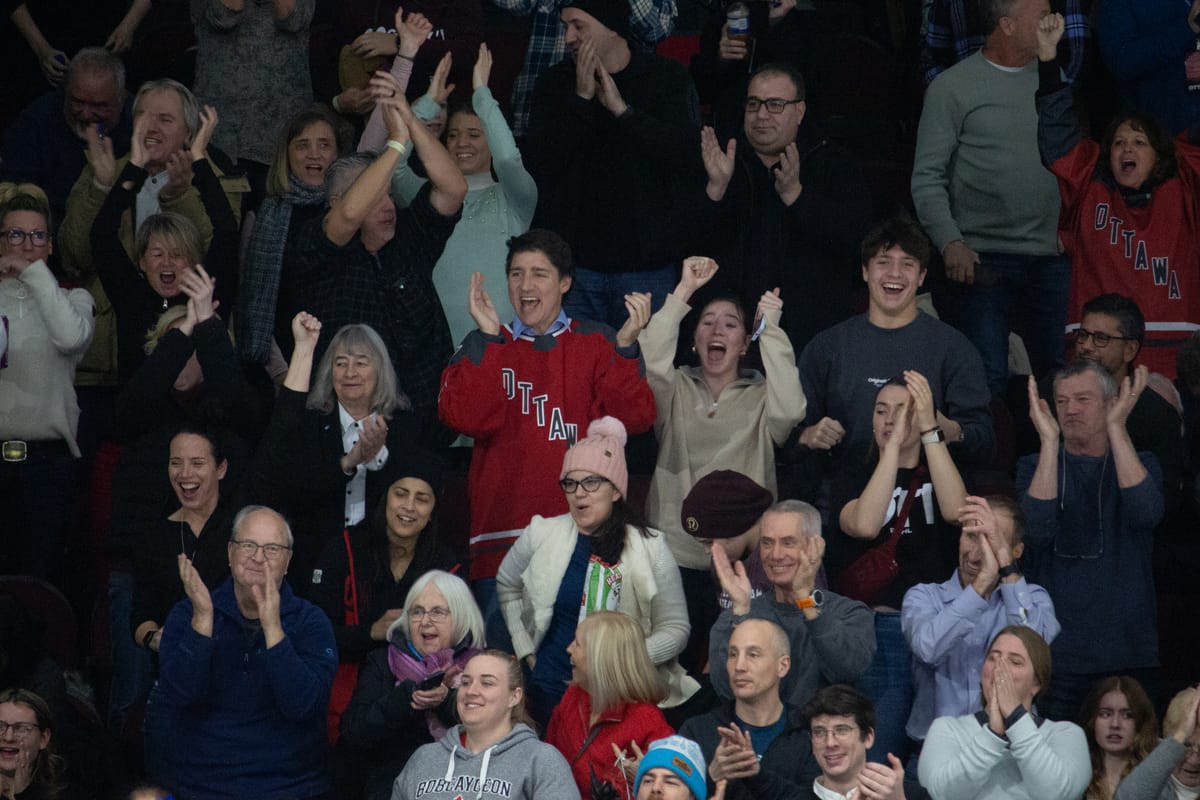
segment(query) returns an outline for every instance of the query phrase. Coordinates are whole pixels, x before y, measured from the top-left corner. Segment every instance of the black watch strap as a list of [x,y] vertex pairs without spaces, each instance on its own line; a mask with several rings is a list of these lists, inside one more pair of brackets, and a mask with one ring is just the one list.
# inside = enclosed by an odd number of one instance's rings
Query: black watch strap
[[1010,564],[1000,568],[998,571],[999,578],[1003,579],[1013,575],[1020,574],[1020,570],[1015,563],[1010,563]]

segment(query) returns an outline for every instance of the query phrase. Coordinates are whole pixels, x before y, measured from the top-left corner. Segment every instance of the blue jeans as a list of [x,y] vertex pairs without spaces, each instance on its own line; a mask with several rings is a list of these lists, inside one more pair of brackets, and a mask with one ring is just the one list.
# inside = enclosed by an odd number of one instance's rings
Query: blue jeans
[[624,302],[624,295],[633,292],[647,292],[651,293],[652,311],[656,311],[663,305],[665,298],[675,287],[678,277],[676,266],[671,265],[655,270],[636,272],[604,273],[577,267],[571,288],[564,299],[563,306],[570,318],[592,320],[605,323],[618,331],[629,317]]
[[146,695],[154,681],[155,665],[151,653],[134,642],[131,630],[133,579],[130,573],[114,571],[109,574],[108,587],[112,666],[113,670],[108,717],[110,731],[119,734],[131,709]]
[[1010,310],[1016,308],[1025,321],[1022,334],[1035,376],[1041,378],[1063,365],[1064,355],[1064,336],[1070,288],[1071,264],[1067,256],[1033,256],[993,253],[979,253],[981,263],[975,268],[975,282],[969,285],[947,282],[944,292],[949,303],[943,303],[941,309],[948,321],[961,330],[981,353],[988,385],[993,395],[1002,394],[1008,385],[1008,335],[1012,326],[1009,318]]
[[508,631],[506,622],[499,607],[495,578],[482,578],[474,581],[472,588],[473,593],[485,624],[485,634],[487,647],[512,653],[513,647],[511,637]]
[[904,762],[907,757],[909,742],[905,729],[911,709],[914,693],[912,681],[912,654],[901,628],[900,613],[876,611],[874,617],[877,650],[869,669],[857,680],[858,688],[873,701],[876,713],[875,740],[868,753],[869,761],[888,765],[887,754],[891,753]]

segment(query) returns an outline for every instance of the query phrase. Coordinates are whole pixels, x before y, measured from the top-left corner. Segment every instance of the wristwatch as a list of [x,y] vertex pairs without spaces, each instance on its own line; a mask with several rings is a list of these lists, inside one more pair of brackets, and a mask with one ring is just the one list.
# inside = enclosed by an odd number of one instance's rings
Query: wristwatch
[[946,441],[946,437],[943,429],[939,426],[926,431],[922,432],[920,439],[922,444],[932,444]]
[[998,569],[998,576],[1001,580],[1010,576],[1020,574],[1020,570],[1014,562]]
[[810,596],[795,601],[797,607],[801,609],[818,609],[822,608],[824,601],[824,597],[823,592],[819,589],[815,589]]

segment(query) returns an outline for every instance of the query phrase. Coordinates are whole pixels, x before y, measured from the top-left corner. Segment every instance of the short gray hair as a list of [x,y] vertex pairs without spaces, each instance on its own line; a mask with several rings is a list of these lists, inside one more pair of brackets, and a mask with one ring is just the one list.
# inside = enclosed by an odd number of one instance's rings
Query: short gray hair
[[143,98],[149,93],[159,91],[174,91],[180,98],[184,122],[188,132],[187,143],[189,146],[200,128],[200,106],[195,96],[188,88],[178,81],[166,78],[147,81],[142,84],[134,98],[133,111],[135,118]]
[[1095,374],[1100,381],[1102,396],[1105,401],[1110,401],[1118,396],[1118,387],[1114,378],[1103,365],[1089,359],[1079,359],[1059,370],[1055,375],[1053,381],[1053,388],[1056,394],[1058,385],[1062,380],[1082,375],[1089,372]]
[[244,507],[237,513],[233,521],[231,535],[231,541],[238,538],[246,519],[251,515],[260,511],[266,511],[275,517],[285,534],[288,546],[294,547],[294,538],[289,524],[282,514],[268,506],[251,504]]
[[325,180],[325,192],[327,198],[343,195],[363,171],[377,159],[377,155],[370,152],[359,152],[336,160],[326,169]]
[[451,614],[453,647],[457,647],[469,638],[470,645],[477,648],[485,647],[485,630],[481,612],[468,586],[460,577],[442,570],[430,570],[419,577],[413,584],[404,600],[404,613],[397,618],[388,631],[389,639],[392,630],[399,630],[411,640],[408,618],[408,612],[420,594],[431,584],[443,595]]
[[1001,17],[1011,16],[1016,0],[980,0],[979,5],[984,36],[988,36],[999,27],[999,21]]
[[333,388],[332,377],[333,362],[339,353],[364,353],[370,358],[376,369],[376,386],[371,402],[371,411],[389,420],[396,409],[407,410],[412,407],[409,399],[401,389],[387,347],[379,335],[369,324],[353,323],[340,328],[330,342],[317,368],[306,403],[309,409],[329,413],[334,410],[338,401]]
[[785,629],[774,621],[769,619],[752,617],[744,619],[735,626],[735,630],[751,623],[760,623],[767,626],[767,634],[769,643],[775,650],[779,657],[790,656],[790,639]]
[[812,537],[818,537],[822,535],[822,524],[819,511],[809,503],[794,499],[786,499],[777,502],[770,506],[763,514],[797,514],[800,519],[800,529],[806,535]]
[[95,73],[107,73],[111,75],[116,84],[119,95],[123,96],[126,85],[126,70],[122,61],[116,56],[105,48],[99,46],[83,48],[75,55],[68,68],[67,75],[68,85],[73,76],[82,72]]

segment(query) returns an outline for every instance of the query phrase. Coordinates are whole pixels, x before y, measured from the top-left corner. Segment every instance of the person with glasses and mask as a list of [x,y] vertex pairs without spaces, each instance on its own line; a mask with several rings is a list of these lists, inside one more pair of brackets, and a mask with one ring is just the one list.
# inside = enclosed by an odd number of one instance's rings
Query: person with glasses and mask
[[1078,360],[1058,373],[1054,381],[1055,416],[1037,393],[1036,381],[1029,379],[1030,418],[1040,437],[1040,452],[1018,460],[1016,488],[1026,520],[1025,539],[1034,579],[1050,593],[1062,631],[1052,644],[1056,675],[1038,707],[1050,719],[1073,719],[1092,684],[1106,675],[1125,674],[1137,678],[1153,696],[1159,662],[1152,560],[1153,531],[1165,511],[1161,470],[1156,457],[1136,449],[1125,424],[1147,382],[1147,368],[1141,365],[1118,385],[1106,368],[1091,360]]
[[455,722],[455,693],[463,666],[485,646],[483,619],[467,584],[457,576],[441,570],[430,570],[415,581],[403,601],[403,612],[386,628],[387,647],[373,650],[365,661],[355,692],[341,720],[339,747],[334,756],[335,782],[339,790],[366,785],[365,797],[374,800],[386,800],[392,796],[392,784],[412,754],[423,745],[438,741]]
[[724,138],[734,133],[705,127],[701,136],[701,153],[707,176],[706,196],[700,200],[703,224],[699,250],[711,255],[723,268],[693,303],[699,307],[718,296],[736,296],[746,308],[755,308],[763,294],[776,289],[789,300],[779,323],[798,352],[818,332],[852,315],[850,296],[856,286],[857,249],[866,232],[871,207],[858,161],[848,152],[823,138],[813,122],[804,122],[807,110],[805,78],[791,65],[779,62],[764,65],[752,75],[745,93],[743,124],[738,140]]
[[579,621],[601,610],[622,611],[636,620],[645,634],[646,648],[668,690],[659,708],[670,709],[680,706],[700,688],[681,668],[676,658],[686,645],[691,630],[678,568],[662,533],[647,527],[627,500],[628,476],[624,448],[627,436],[624,426],[614,417],[604,417],[590,423],[586,436],[565,453],[559,481],[570,509],[568,514],[549,518],[535,515],[502,561],[497,576],[497,590],[501,611],[512,639],[512,650],[530,671],[529,690],[532,716],[544,724],[564,693],[573,674],[568,648],[575,639]]
[[187,597],[172,609],[160,637],[160,685],[171,721],[170,774],[155,778],[174,788],[176,798],[205,797],[318,798],[330,788],[325,773],[325,714],[338,659],[331,623],[318,608],[295,596],[286,581],[293,540],[289,525],[277,512],[262,506],[246,506],[236,515],[227,551],[232,576],[211,593],[185,553],[178,557],[179,572]]

